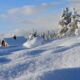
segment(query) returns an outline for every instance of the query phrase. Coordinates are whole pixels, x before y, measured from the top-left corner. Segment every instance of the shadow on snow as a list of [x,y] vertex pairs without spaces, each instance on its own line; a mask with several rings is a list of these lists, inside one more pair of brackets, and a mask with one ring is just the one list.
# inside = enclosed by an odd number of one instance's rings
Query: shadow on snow
[[11,60],[4,57],[3,57],[1,58],[0,59],[0,64],[7,63],[11,61]]
[[58,53],[66,51],[72,48],[80,46],[80,43],[77,43],[69,47],[60,46],[56,47],[60,49],[55,50],[54,53]]
[[7,48],[4,47],[0,48],[0,56],[2,56],[12,54],[12,52],[13,52],[26,49],[27,48],[21,47],[9,47]]
[[44,76],[39,79],[42,80],[80,80],[80,68],[73,68],[69,69],[64,69],[52,71],[48,72],[43,75]]
[[28,53],[28,55],[34,55],[32,56],[38,55],[44,52],[46,50],[33,50],[33,51]]

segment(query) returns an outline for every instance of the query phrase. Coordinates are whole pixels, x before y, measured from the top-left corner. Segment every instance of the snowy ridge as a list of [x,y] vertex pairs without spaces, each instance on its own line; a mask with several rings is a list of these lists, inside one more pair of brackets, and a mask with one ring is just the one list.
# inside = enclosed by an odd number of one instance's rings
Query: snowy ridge
[[[0,80],[80,80],[80,75],[79,77],[80,71],[80,52],[79,54],[80,50],[80,37],[76,36],[77,37],[72,37],[56,40],[50,42],[40,46],[33,48],[31,48],[27,49],[23,47],[11,48],[10,47],[10,51],[8,50],[9,48],[0,48],[0,64],[1,64],[0,67]],[[6,54],[5,52],[4,54],[5,50],[7,50]],[[2,52],[4,55],[1,54]]]

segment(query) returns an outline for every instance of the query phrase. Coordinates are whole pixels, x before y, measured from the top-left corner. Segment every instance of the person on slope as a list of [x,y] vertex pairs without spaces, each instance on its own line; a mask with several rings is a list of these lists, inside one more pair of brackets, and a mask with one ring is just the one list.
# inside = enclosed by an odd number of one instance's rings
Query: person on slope
[[14,39],[16,40],[16,35],[14,35],[13,38]]
[[4,47],[8,47],[8,43],[7,43],[3,40],[2,39],[1,46]]

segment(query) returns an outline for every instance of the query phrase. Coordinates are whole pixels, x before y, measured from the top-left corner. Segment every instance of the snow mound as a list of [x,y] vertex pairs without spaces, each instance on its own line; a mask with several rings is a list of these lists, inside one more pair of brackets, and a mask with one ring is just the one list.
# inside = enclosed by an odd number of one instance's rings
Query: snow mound
[[28,48],[31,48],[36,47],[42,44],[43,40],[41,37],[35,37],[34,39],[30,40],[29,40],[22,45],[26,47]]
[[18,36],[18,38],[17,36],[15,40],[13,37],[9,38],[4,38],[4,40],[9,44],[7,45],[14,46],[19,46],[23,44],[25,42],[26,42],[27,39],[22,36]]

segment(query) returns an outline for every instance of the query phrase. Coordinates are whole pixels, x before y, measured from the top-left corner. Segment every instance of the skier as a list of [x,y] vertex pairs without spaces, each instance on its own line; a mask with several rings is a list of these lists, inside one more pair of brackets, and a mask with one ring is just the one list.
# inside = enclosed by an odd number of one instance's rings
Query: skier
[[14,35],[13,38],[14,39],[16,40],[16,35]]
[[8,47],[8,44],[3,40],[2,39],[1,46],[4,47]]

